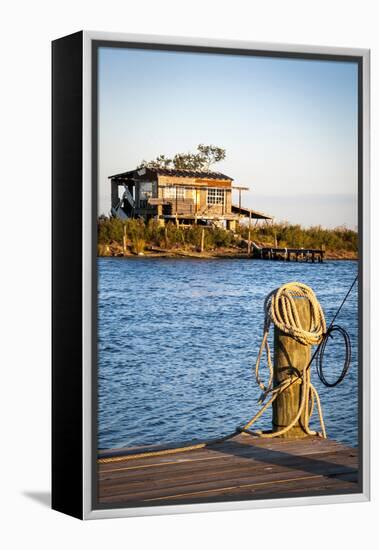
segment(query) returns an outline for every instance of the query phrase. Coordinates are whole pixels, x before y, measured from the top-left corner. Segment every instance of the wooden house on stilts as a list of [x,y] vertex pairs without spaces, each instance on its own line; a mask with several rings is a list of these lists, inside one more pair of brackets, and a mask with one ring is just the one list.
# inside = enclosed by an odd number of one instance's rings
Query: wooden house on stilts
[[[237,221],[243,218],[270,221],[271,217],[256,211],[241,206],[241,192],[249,188],[234,186],[232,178],[221,173],[211,172],[157,168],[140,168],[134,170],[110,176],[111,186],[111,212],[113,216],[123,218],[141,218],[147,221],[152,218],[157,219],[162,225],[170,221],[185,225],[199,224],[224,226],[228,229],[234,230]],[[232,189],[238,190],[239,196],[238,205],[232,203]]]

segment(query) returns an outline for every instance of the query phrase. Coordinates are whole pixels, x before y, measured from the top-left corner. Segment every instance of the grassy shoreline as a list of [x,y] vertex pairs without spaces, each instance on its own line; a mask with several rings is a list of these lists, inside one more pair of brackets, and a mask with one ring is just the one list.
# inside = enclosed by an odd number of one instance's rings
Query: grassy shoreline
[[[196,258],[215,259],[219,258],[244,259],[249,258],[247,251],[249,228],[245,225],[238,225],[235,233],[216,227],[193,226],[185,227],[170,223],[164,227],[159,226],[155,220],[150,220],[146,225],[142,220],[130,219],[123,221],[118,219],[102,217],[98,221],[98,257],[116,257],[133,258],[137,257],[154,258]],[[300,248],[325,249],[325,259],[342,260],[358,260],[358,239],[357,232],[345,228],[325,229],[321,227],[302,228],[301,226],[282,223],[250,228],[250,240],[263,247]]]
[[[168,251],[163,249],[159,251],[152,251],[146,250],[142,253],[137,254],[133,253],[120,254],[102,253],[98,253],[98,257],[106,258],[133,259],[163,259],[167,258],[184,259],[215,259],[247,259],[260,260],[249,255],[245,252],[230,250],[210,253],[206,252],[189,251],[185,250],[170,250]],[[325,256],[325,260],[344,261],[358,261],[358,256],[353,254],[343,256],[339,253],[328,252]]]

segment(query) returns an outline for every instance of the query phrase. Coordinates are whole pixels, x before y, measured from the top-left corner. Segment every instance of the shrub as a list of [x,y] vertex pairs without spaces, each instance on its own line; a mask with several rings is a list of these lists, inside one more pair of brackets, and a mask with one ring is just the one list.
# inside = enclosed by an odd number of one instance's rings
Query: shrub
[[135,237],[132,241],[132,249],[133,253],[138,254],[143,253],[143,252],[145,249],[146,244],[144,239],[139,237]]
[[165,236],[167,234],[167,241],[166,246],[170,247],[173,246],[181,246],[185,244],[185,228],[180,227],[170,221],[166,226]]
[[160,246],[165,237],[165,232],[164,227],[159,226],[158,222],[154,219],[148,220],[145,230],[145,237],[147,242],[151,243],[151,245]]
[[213,246],[217,248],[218,247],[230,247],[234,242],[234,237],[232,233],[222,228],[212,228],[209,232],[209,239]]
[[124,222],[122,220],[114,218],[101,218],[98,222],[98,244],[108,244],[113,241],[117,242],[122,243]]

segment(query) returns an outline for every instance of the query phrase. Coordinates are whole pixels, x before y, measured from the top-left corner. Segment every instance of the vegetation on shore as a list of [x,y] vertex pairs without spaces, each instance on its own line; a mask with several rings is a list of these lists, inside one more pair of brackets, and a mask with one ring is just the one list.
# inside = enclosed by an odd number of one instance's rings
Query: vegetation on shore
[[[116,256],[161,253],[167,253],[171,255],[183,253],[199,253],[201,246],[204,226],[196,225],[187,227],[177,226],[173,223],[168,223],[165,227],[159,226],[156,220],[150,220],[147,224],[143,220],[129,219],[124,221],[119,219],[101,217],[98,221],[98,256]],[[273,246],[284,247],[326,249],[326,257],[345,258],[357,258],[358,240],[357,232],[343,227],[332,229],[326,229],[319,226],[307,228],[287,223],[254,226],[250,230],[250,239],[260,246]],[[246,253],[249,228],[244,224],[238,224],[235,233],[218,227],[206,227],[204,233],[203,249],[205,255],[240,255]]]
[[[358,236],[357,232],[343,227],[337,227],[333,229],[327,229],[320,226],[315,226],[307,228],[303,228],[299,225],[295,225],[286,223],[262,225],[251,229],[251,239],[274,246],[283,247],[320,249],[324,247],[326,251],[333,252],[348,252],[357,254],[358,250]],[[240,225],[238,230],[244,238],[248,238],[248,227]]]

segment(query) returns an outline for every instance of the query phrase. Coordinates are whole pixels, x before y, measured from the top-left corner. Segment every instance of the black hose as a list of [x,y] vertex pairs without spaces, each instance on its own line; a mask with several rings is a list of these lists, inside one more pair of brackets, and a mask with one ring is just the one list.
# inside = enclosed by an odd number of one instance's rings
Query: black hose
[[[317,373],[322,383],[329,388],[334,387],[341,383],[347,374],[351,361],[351,341],[348,332],[341,326],[332,324],[329,328],[318,348],[315,358]],[[333,332],[341,335],[344,341],[345,355],[343,367],[339,376],[331,383],[325,376],[324,371],[324,356],[326,347],[330,338],[334,339]]]
[[[358,279],[358,274],[353,281],[338,309],[333,317],[325,335],[324,336],[313,353],[309,362],[305,369],[305,370],[309,370],[314,360],[318,361],[317,372],[322,383],[328,387],[334,387],[342,381],[346,375],[350,365],[351,355],[351,345],[350,338],[346,330],[338,325],[334,325],[334,323]],[[345,357],[344,366],[338,379],[334,383],[329,383],[324,376],[323,367],[323,358],[328,339],[331,332],[336,329],[333,327],[338,327],[337,330],[343,334],[345,345]],[[323,349],[319,360],[318,358],[322,346]],[[290,386],[296,382],[295,378]]]

